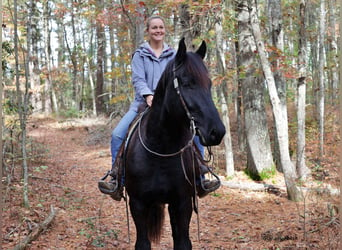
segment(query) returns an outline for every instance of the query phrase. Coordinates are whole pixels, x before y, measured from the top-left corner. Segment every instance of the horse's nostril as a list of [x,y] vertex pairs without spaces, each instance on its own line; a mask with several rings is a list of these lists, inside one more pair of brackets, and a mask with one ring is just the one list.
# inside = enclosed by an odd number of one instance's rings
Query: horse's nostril
[[216,129],[214,129],[212,130],[210,135],[212,140],[214,140],[215,139],[217,134]]
[[210,139],[213,144],[216,145],[220,143],[225,133],[225,129],[219,129],[216,128],[212,129],[212,130],[210,134]]

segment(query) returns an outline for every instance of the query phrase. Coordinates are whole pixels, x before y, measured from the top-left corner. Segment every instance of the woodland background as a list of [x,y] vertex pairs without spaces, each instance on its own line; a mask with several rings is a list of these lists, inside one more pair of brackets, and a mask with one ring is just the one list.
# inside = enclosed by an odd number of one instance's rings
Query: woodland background
[[[339,185],[337,152],[340,140],[337,113],[339,102],[338,96],[339,88],[338,60],[340,32],[338,19],[340,15],[340,2],[335,0],[274,0],[254,1],[250,0],[220,1],[118,1],[99,0],[95,1],[61,0],[25,1],[3,1],[2,23],[2,111],[3,115],[2,136],[2,179],[7,191],[17,184],[21,187],[23,207],[30,207],[30,194],[32,187],[29,179],[32,173],[30,165],[34,159],[45,157],[44,145],[37,145],[29,135],[29,126],[36,117],[47,117],[62,121],[71,121],[75,119],[106,119],[113,121],[125,113],[133,97],[133,90],[130,80],[130,58],[136,47],[144,41],[145,19],[152,15],[160,15],[165,19],[167,28],[167,42],[176,49],[180,38],[185,37],[188,48],[196,48],[204,39],[208,46],[208,53],[205,59],[213,82],[212,93],[227,130],[224,140],[218,149],[213,149],[215,170],[227,180],[233,180],[238,171],[242,171],[253,180],[261,182],[280,174],[285,180],[287,199],[297,201],[303,201],[303,188],[314,183],[315,189],[321,188],[333,194]],[[334,176],[333,181],[326,185],[327,176]]]

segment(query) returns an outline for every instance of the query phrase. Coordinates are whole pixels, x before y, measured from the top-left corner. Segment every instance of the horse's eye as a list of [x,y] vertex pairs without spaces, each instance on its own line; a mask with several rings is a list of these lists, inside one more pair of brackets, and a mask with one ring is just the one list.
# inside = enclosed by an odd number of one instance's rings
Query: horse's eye
[[182,77],[181,82],[182,82],[182,86],[188,88],[194,88],[195,86],[194,82],[192,78],[188,76],[184,77]]

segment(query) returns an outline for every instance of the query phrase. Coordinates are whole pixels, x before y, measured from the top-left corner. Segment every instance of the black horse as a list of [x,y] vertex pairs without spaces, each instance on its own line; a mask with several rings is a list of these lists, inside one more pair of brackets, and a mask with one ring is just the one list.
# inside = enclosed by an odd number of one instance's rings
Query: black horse
[[225,133],[225,128],[220,118],[211,96],[211,81],[203,61],[206,51],[206,45],[204,41],[196,52],[187,52],[183,38],[179,43],[179,48],[174,59],[168,64],[161,77],[154,95],[153,104],[140,118],[138,126],[132,134],[126,149],[125,162],[125,184],[129,199],[130,210],[136,227],[136,239],[135,248],[140,250],[151,249],[151,241],[158,242],[160,239],[164,216],[164,206],[168,204],[173,239],[174,249],[193,249],[189,236],[189,224],[192,216],[193,202],[196,192],[195,176],[198,162],[194,160],[193,139],[195,134],[199,135],[202,145],[207,146],[216,145],[220,143]]

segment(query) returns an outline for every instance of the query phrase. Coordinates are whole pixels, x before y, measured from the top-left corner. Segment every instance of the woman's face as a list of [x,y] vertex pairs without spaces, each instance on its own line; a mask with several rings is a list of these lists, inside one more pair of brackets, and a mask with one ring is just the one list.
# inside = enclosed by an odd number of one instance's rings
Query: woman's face
[[149,39],[153,41],[163,41],[165,36],[165,28],[164,23],[161,19],[157,18],[155,18],[151,20],[150,21],[147,31]]

